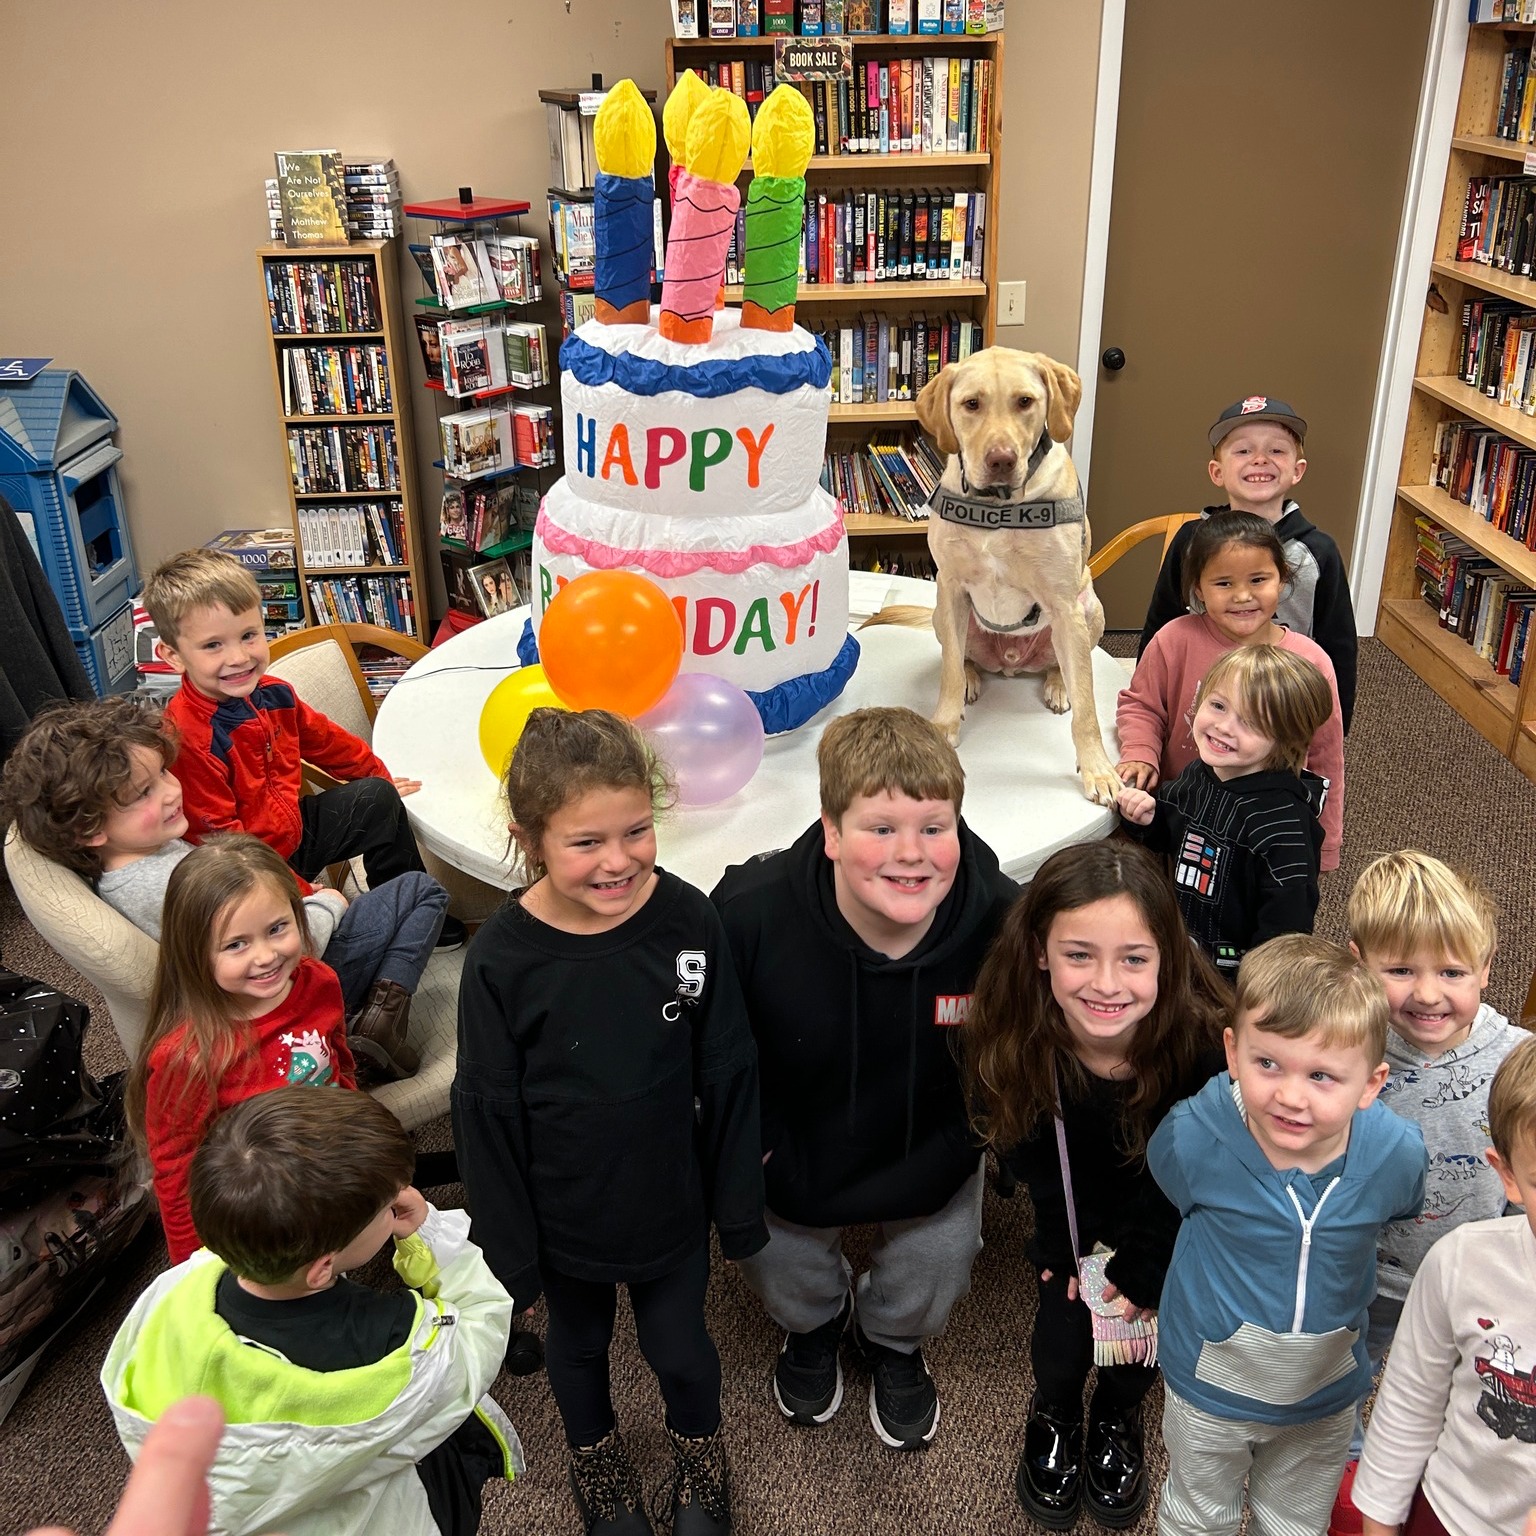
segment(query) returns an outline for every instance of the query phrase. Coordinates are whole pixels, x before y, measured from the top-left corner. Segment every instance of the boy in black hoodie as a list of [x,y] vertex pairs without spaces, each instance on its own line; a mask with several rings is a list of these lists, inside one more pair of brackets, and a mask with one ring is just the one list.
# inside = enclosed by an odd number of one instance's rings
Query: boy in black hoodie
[[[940,1404],[920,1346],[943,1329],[954,1302],[966,1293],[980,1238],[983,1161],[970,1129],[951,1033],[965,1018],[982,958],[1018,888],[960,819],[964,774],[954,750],[932,724],[907,708],[870,708],[831,722],[818,747],[822,816],[790,848],[728,869],[711,897],[720,910],[758,1047],[770,1244],[740,1266],[787,1335],[774,1372],[774,1394],[787,1419],[806,1426],[828,1422],[842,1402],[839,1340],[850,1325],[872,1372],[870,1416],[878,1437],[891,1448],[917,1449],[936,1433]],[[852,1287],[840,1230],[855,1224],[877,1224],[868,1272]]]
[[[1308,464],[1303,452],[1307,425],[1285,402],[1262,396],[1250,396],[1225,408],[1209,432],[1212,456],[1207,469],[1213,483],[1227,492],[1228,503],[1203,509],[1202,518],[1237,509],[1262,516],[1273,525],[1293,574],[1282,596],[1275,618],[1291,629],[1316,641],[1334,664],[1344,732],[1350,728],[1356,687],[1357,631],[1344,564],[1334,538],[1311,523],[1286,493],[1302,479]],[[1158,630],[1187,611],[1182,588],[1182,556],[1198,524],[1191,522],[1177,531],[1159,573],[1138,647],[1138,659]]]
[[1333,713],[1332,691],[1314,663],[1274,645],[1239,646],[1216,660],[1195,694],[1192,730],[1199,757],[1153,795],[1133,787],[1122,788],[1116,802],[1130,834],[1153,850],[1172,857],[1175,895],[1191,937],[1229,980],[1234,979],[1245,952],[1284,933],[1311,933],[1319,897],[1318,872],[1324,833],[1318,818],[1327,782],[1303,768],[1314,735]]

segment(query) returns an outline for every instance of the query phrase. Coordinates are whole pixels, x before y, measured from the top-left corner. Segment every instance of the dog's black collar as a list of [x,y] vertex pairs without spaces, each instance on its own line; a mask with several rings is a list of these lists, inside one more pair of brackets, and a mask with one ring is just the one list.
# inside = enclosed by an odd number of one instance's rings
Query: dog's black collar
[[[930,513],[945,521],[981,529],[1014,530],[1046,529],[1067,524],[1086,522],[1085,508],[1080,492],[1063,499],[1048,501],[1010,501],[1007,487],[988,488],[973,492],[969,484],[962,458],[960,468],[962,494],[957,494],[942,486],[937,488],[929,504]],[[1029,459],[1023,481],[1027,485],[1054,444],[1048,432],[1043,432]]]

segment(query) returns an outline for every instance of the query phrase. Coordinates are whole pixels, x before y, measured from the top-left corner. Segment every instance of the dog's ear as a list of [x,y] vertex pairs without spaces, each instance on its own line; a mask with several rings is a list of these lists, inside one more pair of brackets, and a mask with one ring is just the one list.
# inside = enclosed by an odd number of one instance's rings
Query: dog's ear
[[1082,394],[1081,380],[1077,372],[1067,365],[1037,353],[1042,374],[1048,388],[1047,411],[1047,429],[1052,442],[1063,443],[1070,437]]
[[950,415],[950,392],[956,365],[948,364],[925,385],[917,398],[916,413],[920,425],[934,441],[940,452],[947,455],[959,453],[959,444],[954,432]]

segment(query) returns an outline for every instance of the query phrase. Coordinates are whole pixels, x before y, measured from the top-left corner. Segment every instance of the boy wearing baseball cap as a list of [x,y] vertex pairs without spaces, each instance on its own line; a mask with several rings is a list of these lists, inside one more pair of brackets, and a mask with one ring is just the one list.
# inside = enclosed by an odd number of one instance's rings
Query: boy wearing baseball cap
[[[1357,633],[1343,560],[1333,538],[1307,520],[1289,494],[1308,468],[1304,450],[1306,423],[1285,401],[1253,394],[1223,409],[1208,433],[1213,455],[1207,469],[1213,483],[1227,492],[1227,503],[1203,508],[1203,518],[1234,510],[1255,513],[1273,524],[1294,576],[1281,598],[1275,618],[1291,629],[1314,639],[1334,664],[1344,730],[1349,729],[1355,696]],[[1158,629],[1187,612],[1182,596],[1182,554],[1197,525],[1191,521],[1177,531],[1159,573],[1138,649],[1138,658]]]

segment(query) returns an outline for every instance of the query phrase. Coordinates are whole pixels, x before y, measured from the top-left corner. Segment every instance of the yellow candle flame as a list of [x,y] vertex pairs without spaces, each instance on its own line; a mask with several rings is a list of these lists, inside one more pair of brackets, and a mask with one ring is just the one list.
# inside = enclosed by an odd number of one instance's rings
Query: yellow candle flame
[[594,138],[598,166],[601,171],[618,176],[636,178],[648,175],[654,163],[656,144],[655,122],[650,107],[632,80],[624,78],[609,90],[595,117]]
[[815,133],[813,112],[804,95],[793,85],[782,83],[773,90],[759,110],[751,132],[754,174],[777,177],[803,178],[814,147]]
[[674,165],[685,165],[687,135],[690,120],[698,105],[708,97],[710,89],[694,70],[688,69],[679,77],[663,108],[663,131],[669,154]]
[[751,139],[751,122],[745,101],[730,91],[716,87],[695,109],[689,121],[684,165],[687,170],[706,180],[722,184],[734,183],[746,161]]

